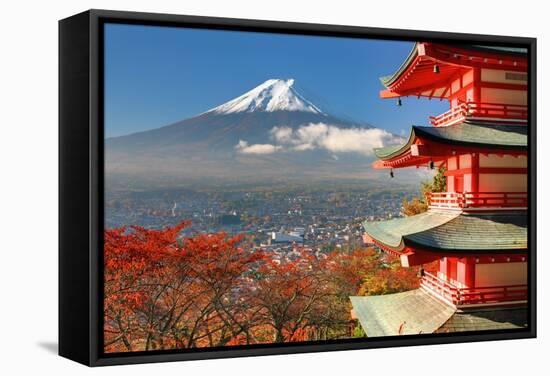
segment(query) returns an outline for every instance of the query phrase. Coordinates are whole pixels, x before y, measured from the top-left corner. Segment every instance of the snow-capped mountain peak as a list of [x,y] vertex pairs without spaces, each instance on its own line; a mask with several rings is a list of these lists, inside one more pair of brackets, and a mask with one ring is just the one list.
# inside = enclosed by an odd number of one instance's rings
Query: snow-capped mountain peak
[[268,112],[281,111],[300,111],[320,114],[324,113],[316,106],[307,100],[294,89],[294,79],[269,79],[253,89],[238,97],[208,111],[207,113],[225,114],[262,111]]

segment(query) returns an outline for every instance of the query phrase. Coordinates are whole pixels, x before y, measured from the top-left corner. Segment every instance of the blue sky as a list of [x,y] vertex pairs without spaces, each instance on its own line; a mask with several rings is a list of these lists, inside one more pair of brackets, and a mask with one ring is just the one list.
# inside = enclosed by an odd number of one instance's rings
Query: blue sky
[[397,107],[394,100],[381,100],[378,93],[382,88],[378,77],[393,73],[406,57],[412,46],[411,42],[386,41],[342,38],[208,30],[131,25],[107,24],[105,28],[105,137],[112,137],[160,127],[194,116],[244,93],[270,78],[294,78],[296,89],[325,112],[339,116],[369,123],[397,134],[408,133],[412,124],[427,125],[427,117],[444,111],[449,107],[445,101],[410,98],[403,99],[403,106]]

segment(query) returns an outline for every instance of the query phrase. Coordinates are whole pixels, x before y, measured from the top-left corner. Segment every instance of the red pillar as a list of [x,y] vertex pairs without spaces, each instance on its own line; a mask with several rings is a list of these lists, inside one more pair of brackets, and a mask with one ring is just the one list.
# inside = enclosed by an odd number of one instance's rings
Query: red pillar
[[442,257],[439,262],[439,277],[445,280],[447,280],[447,259],[446,257]]
[[481,102],[481,68],[473,68],[473,101],[476,102]]
[[471,191],[474,192],[479,192],[479,153],[473,153],[471,162],[472,170],[471,175],[472,173],[471,180]]
[[470,257],[465,257],[458,260],[457,267],[457,280],[463,287],[471,288],[475,287],[475,262],[474,258]]

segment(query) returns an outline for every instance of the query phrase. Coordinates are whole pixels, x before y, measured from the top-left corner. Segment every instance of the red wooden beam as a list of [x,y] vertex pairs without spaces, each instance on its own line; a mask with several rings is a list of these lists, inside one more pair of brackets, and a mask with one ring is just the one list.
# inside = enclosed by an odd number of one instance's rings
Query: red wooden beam
[[408,267],[417,266],[430,263],[439,259],[440,255],[435,254],[421,253],[414,253],[410,254],[404,254],[400,255],[401,267]]
[[390,90],[386,89],[385,90],[381,90],[379,94],[381,99],[390,99],[394,98],[401,97],[401,95]]
[[479,85],[481,80],[481,70],[478,68],[474,68],[473,73],[473,80],[472,84],[474,85],[473,102],[481,102],[481,89]]
[[505,89],[510,90],[527,91],[529,85],[523,84],[499,83],[500,82],[479,81],[478,86],[484,88],[490,88]]

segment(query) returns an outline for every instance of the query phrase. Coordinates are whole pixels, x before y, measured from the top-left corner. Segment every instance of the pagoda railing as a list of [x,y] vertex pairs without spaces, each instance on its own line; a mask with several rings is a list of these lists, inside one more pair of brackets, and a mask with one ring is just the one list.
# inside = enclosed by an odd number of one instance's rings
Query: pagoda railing
[[526,192],[440,192],[435,193],[428,193],[428,204],[430,208],[457,209],[504,209],[517,208],[525,209],[528,205],[528,197]]
[[459,288],[440,278],[428,272],[424,272],[424,275],[421,280],[421,287],[425,288],[434,293],[442,299],[456,306],[461,306],[465,309],[468,305],[487,304],[512,304],[515,302],[521,303],[528,299],[528,292],[527,285],[512,285],[489,287],[463,288]]
[[495,103],[475,102],[460,102],[459,104],[448,111],[437,116],[430,116],[430,122],[435,126],[441,126],[454,124],[464,120],[469,117],[473,118],[506,120],[512,120],[522,122],[526,122],[528,115],[528,107],[523,105],[516,105]]

